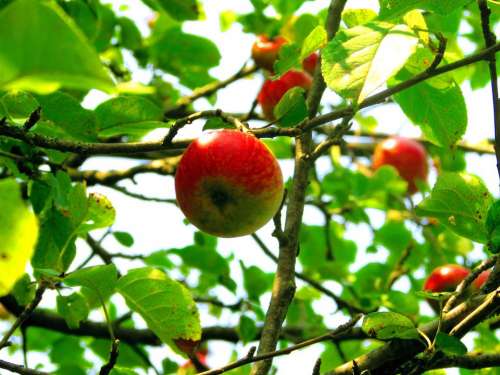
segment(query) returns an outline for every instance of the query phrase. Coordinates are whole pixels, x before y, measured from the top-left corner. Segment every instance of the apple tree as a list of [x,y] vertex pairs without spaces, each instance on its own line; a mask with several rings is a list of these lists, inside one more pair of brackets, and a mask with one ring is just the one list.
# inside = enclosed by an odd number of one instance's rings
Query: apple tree
[[[351,374],[417,374],[458,367],[460,374],[499,372],[500,257],[500,204],[497,200],[500,171],[500,124],[497,69],[499,3],[495,0],[419,0],[415,1],[279,0],[222,1],[194,0],[0,0],[0,333],[0,370],[23,374],[266,374],[270,373]],[[296,361],[301,349],[311,361]]]

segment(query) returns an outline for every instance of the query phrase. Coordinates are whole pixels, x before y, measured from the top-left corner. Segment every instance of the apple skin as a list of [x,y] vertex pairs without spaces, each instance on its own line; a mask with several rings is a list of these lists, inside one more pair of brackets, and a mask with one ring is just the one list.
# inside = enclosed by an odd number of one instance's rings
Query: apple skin
[[485,270],[477,276],[477,278],[473,281],[472,286],[475,291],[479,291],[490,276],[491,270]]
[[376,146],[373,156],[373,167],[375,170],[384,165],[391,165],[395,167],[401,177],[408,182],[408,192],[412,194],[417,192],[416,180],[421,180],[426,181],[428,173],[428,169],[427,154],[425,149],[419,142],[406,138],[395,136],[386,139]]
[[273,71],[274,62],[277,60],[279,52],[281,46],[287,43],[287,40],[281,36],[277,36],[271,39],[264,35],[260,35],[254,43],[251,50],[251,55],[256,65],[261,68],[265,69],[271,72]]
[[304,59],[302,63],[303,69],[307,72],[312,76],[314,75],[315,68],[319,61],[319,53],[315,52],[314,52]]
[[[454,291],[460,282],[470,274],[470,270],[462,266],[455,264],[448,264],[435,268],[426,280],[424,287],[424,291],[433,292],[450,292]],[[429,303],[435,312],[439,312],[439,302],[436,300],[427,299]]]
[[263,85],[258,95],[257,100],[263,111],[265,118],[271,121],[275,119],[273,111],[275,107],[288,90],[294,87],[301,87],[307,90],[311,89],[312,79],[307,73],[298,71],[291,70],[282,75],[282,76],[275,80],[266,80]]
[[225,129],[205,133],[189,145],[179,163],[175,178],[176,197],[180,208],[190,222],[204,232],[220,237],[236,237],[251,234],[268,222],[276,213],[282,202],[284,191],[282,172],[276,159],[269,149],[254,135],[231,129]]

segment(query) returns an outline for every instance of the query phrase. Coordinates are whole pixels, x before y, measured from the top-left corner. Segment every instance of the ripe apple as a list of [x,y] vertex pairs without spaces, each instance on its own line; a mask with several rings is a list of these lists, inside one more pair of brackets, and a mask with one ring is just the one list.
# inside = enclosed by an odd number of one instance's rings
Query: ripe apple
[[477,276],[477,278],[473,281],[472,286],[475,291],[479,291],[490,276],[491,270],[485,270]]
[[319,54],[318,52],[314,52],[304,59],[302,63],[303,69],[307,72],[312,76],[314,75],[314,72],[319,60]]
[[[462,280],[470,274],[470,270],[457,264],[449,264],[435,268],[427,279],[424,285],[424,290],[430,292],[453,292]],[[429,300],[428,301],[432,308],[437,312],[439,311],[439,304],[437,300]]]
[[406,138],[395,136],[386,139],[376,146],[373,156],[373,167],[375,170],[384,165],[391,165],[396,168],[400,176],[408,182],[408,192],[412,194],[418,191],[416,184],[416,180],[426,180],[428,173],[427,154],[423,146],[419,142]]
[[221,237],[235,237],[251,234],[268,222],[275,214],[280,207],[284,191],[282,172],[276,159],[269,149],[254,135],[231,129],[224,129],[206,133],[191,143],[180,160],[175,177],[175,186],[177,202],[187,219],[194,225],[206,233]]
[[287,40],[281,36],[277,36],[271,39],[264,35],[259,35],[257,39],[252,46],[251,55],[257,66],[272,72],[273,70],[274,63],[277,59],[281,46],[287,43]]
[[282,75],[281,77],[275,80],[271,80],[269,79],[265,81],[258,95],[257,100],[263,111],[265,118],[271,121],[275,119],[273,111],[275,107],[288,90],[294,87],[301,87],[306,90],[310,89],[312,81],[311,77],[307,73],[298,71],[291,70]]

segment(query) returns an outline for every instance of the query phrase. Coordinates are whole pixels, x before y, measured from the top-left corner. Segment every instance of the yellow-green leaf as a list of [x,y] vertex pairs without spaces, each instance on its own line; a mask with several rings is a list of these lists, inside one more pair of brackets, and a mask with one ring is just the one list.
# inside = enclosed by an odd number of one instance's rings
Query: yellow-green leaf
[[20,187],[16,181],[12,179],[0,181],[0,199],[2,202],[2,208],[0,211],[0,296],[8,294],[18,279],[22,277],[24,273],[26,265],[31,258],[38,235],[38,223],[35,215],[26,205],[21,196]]
[[21,89],[43,93],[55,91],[61,86],[82,89],[95,88],[111,92],[113,84],[103,67],[96,52],[86,39],[82,31],[77,28],[74,23],[54,1],[17,0],[0,11],[0,89]]

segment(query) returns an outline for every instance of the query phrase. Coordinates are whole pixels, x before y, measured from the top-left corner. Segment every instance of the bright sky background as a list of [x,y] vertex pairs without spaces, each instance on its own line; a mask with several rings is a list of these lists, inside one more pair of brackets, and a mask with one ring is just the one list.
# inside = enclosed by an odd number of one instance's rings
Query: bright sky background
[[[117,218],[113,229],[130,232],[136,241],[132,249],[124,249],[109,237],[103,244],[112,251],[148,254],[153,251],[168,248],[185,246],[192,242],[193,228],[182,223],[183,216],[175,206],[166,204],[145,202],[127,197],[111,189],[98,187],[90,189],[105,193],[117,209]],[[210,37],[218,46],[222,56],[220,66],[212,70],[213,75],[221,79],[232,75],[248,60],[254,36],[242,33],[240,25],[236,24],[228,31],[222,34],[219,27],[219,13],[229,9],[237,13],[251,12],[253,8],[248,0],[204,0],[203,4],[207,20],[200,22],[185,22],[184,31]],[[493,136],[493,122],[489,88],[473,92],[464,85],[463,90],[469,110],[469,124],[466,138],[472,142]],[[251,79],[238,82],[220,91],[216,107],[231,112],[247,112],[262,83],[262,79]],[[262,253],[251,238],[219,239],[219,249],[223,255],[233,255],[247,265],[257,265],[267,272],[274,272],[275,264]],[[411,125],[409,121],[395,105],[386,105],[362,111],[379,119],[379,131],[396,132],[408,136],[420,136],[419,129]],[[317,345],[275,360],[278,367],[278,374],[310,374],[315,361],[323,350],[322,345]],[[130,190],[139,192],[145,196],[174,198],[173,178],[150,175],[140,175],[136,179],[138,185],[134,186],[130,181],[122,184]],[[494,158],[489,156],[468,155],[468,170],[482,177],[494,195],[498,196],[498,180]],[[138,0],[108,0],[117,11],[122,5],[127,5],[128,9],[123,10],[123,14],[133,19],[145,35],[149,32],[147,22],[154,15]],[[365,225],[350,226],[346,234],[347,238],[355,240],[358,245],[358,259],[366,261],[384,261],[386,254],[382,251],[375,255],[364,253],[364,249],[371,241],[371,233]],[[214,368],[228,363],[232,345],[219,342],[210,342],[208,364]],[[89,169],[120,169],[130,167],[138,162],[106,158],[93,158],[84,165]],[[333,313],[336,308],[327,298],[315,304],[317,311],[324,314],[327,322],[332,328],[344,322],[345,318]],[[258,233],[276,254],[277,242],[271,235],[273,225],[267,225]],[[309,224],[323,224],[323,218],[314,208],[306,207],[304,221]],[[347,7],[378,9],[378,0],[352,0],[347,2]],[[327,7],[330,0],[316,0],[305,4],[300,11],[311,12]],[[108,96],[94,91],[85,101],[85,106],[93,108]],[[192,137],[199,133],[203,122],[198,122],[180,133],[179,138]],[[134,80],[147,82],[151,76],[148,72],[137,70],[128,58],[129,67],[134,68]],[[203,313],[207,306],[201,305],[202,327],[221,323]],[[220,322],[235,327],[238,323],[238,315],[223,314]],[[153,362],[158,366],[168,352],[164,348],[154,350]],[[216,297],[230,304],[235,300],[221,287]],[[281,163],[285,178],[292,176],[292,162]],[[383,224],[384,216],[376,212],[372,217],[375,228]],[[200,110],[210,108],[208,102],[203,99],[197,102],[195,107]],[[241,279],[240,267],[235,267],[231,270],[233,278]],[[335,292],[340,292],[340,286],[333,282],[324,283]],[[30,365],[35,364],[42,357],[30,354]],[[403,278],[397,285],[404,291],[409,286]],[[239,347],[241,353],[246,353],[250,345]],[[328,166],[328,161],[319,159],[319,165]],[[93,318],[102,320],[100,313],[94,313]],[[162,133],[153,133],[152,138],[159,138]],[[15,356],[15,361],[21,363],[21,356]],[[352,269],[358,269],[359,262]]]

